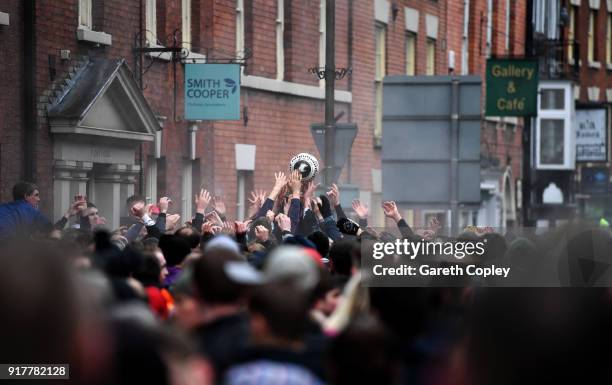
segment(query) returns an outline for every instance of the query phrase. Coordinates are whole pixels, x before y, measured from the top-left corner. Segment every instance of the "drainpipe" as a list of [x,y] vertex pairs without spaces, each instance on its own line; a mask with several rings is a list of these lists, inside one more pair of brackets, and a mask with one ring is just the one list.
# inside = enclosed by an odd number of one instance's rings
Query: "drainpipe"
[[34,181],[35,171],[35,155],[36,111],[35,90],[36,84],[35,79],[36,47],[35,28],[36,24],[35,5],[35,0],[24,0],[23,21],[24,30],[23,33],[23,64],[24,68],[23,79],[23,128],[22,149],[23,159],[22,179],[29,181]]

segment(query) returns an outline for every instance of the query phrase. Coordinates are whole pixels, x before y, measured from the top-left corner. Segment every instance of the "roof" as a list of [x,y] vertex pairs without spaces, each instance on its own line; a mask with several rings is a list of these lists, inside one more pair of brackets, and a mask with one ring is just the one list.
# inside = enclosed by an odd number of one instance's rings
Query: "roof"
[[[47,110],[52,133],[77,133],[94,135],[113,136],[126,138],[126,134],[134,134],[131,138],[137,140],[152,140],[153,135],[159,128],[159,124],[155,115],[150,107],[127,65],[125,59],[92,59],[81,68],[66,82],[66,86],[57,100]],[[111,99],[121,106],[114,111],[122,119],[129,120],[130,124],[109,128],[102,125],[92,125],[91,121],[97,102],[106,103],[105,99]],[[134,110],[135,114],[127,113]]]

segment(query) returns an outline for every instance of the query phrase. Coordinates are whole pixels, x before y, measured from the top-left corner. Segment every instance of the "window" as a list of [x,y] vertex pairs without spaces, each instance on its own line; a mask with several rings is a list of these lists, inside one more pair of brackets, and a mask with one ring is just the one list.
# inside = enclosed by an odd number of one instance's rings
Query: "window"
[[182,47],[185,48],[190,49],[192,48],[191,41],[192,41],[191,34],[191,0],[182,0]]
[[564,143],[564,119],[541,119],[540,124],[540,163],[543,165],[557,165],[563,163]]
[[383,79],[386,73],[386,26],[381,23],[377,23],[376,26],[375,38],[376,60],[375,83],[376,110],[375,113],[375,138],[382,138],[382,123],[383,83]]
[[575,164],[575,129],[572,123],[572,117],[574,113],[574,104],[572,98],[572,84],[568,82],[541,82],[539,86],[538,109],[538,115],[536,119],[536,169],[573,169]]
[[591,9],[589,13],[588,38],[588,62],[596,62],[598,58],[597,46],[595,41],[596,37],[597,25],[597,11]]
[[466,76],[469,72],[469,20],[470,4],[470,0],[464,0],[463,30],[462,38],[461,69],[461,74]]
[[513,0],[505,0],[506,2],[505,26],[505,49],[507,52],[510,48],[510,37],[511,31],[510,33],[511,13],[511,1]]
[[426,71],[426,75],[435,75],[436,52],[436,40],[434,39],[428,38],[427,41],[427,46]]
[[416,75],[416,46],[417,38],[416,33],[408,32],[406,36],[406,75]]
[[92,29],[92,0],[79,0],[79,27],[83,27],[88,29]]
[[148,45],[155,45],[157,40],[156,6],[156,0],[147,0],[146,5],[146,40]]
[[236,3],[236,55],[241,58],[244,54],[245,31],[244,24],[244,0],[237,0]]
[[191,219],[193,215],[192,211],[193,173],[193,164],[191,160],[185,160],[183,164],[182,187],[182,211],[181,216],[185,221]]
[[565,108],[564,93],[564,89],[541,89],[541,110],[562,110]]
[[606,63],[611,65],[612,61],[612,16],[609,12],[607,15],[606,30],[606,51],[605,49]]
[[487,58],[491,56],[492,50],[493,27],[493,0],[487,0],[487,13],[486,43],[486,54]]
[[[320,0],[319,32],[319,67],[325,67],[325,62],[326,30],[326,0]],[[323,79],[319,80],[319,87],[325,87],[325,81],[326,80]]]
[[568,60],[571,64],[575,59],[575,43],[577,35],[576,31],[578,30],[578,7],[571,5],[569,11],[569,17],[568,40],[568,50],[567,54]]
[[237,170],[237,217],[240,222],[246,219],[248,214],[247,209],[247,192],[252,191],[253,187],[253,180],[254,172],[249,170]]
[[284,76],[284,39],[283,41],[284,33],[284,0],[277,0],[277,8],[276,31],[276,58],[277,80],[283,80]]

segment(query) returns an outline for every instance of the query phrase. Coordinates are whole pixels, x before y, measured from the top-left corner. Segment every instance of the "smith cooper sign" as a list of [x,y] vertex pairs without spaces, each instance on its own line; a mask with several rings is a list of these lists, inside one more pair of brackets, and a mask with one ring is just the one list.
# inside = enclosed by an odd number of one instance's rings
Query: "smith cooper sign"
[[185,64],[185,120],[240,120],[240,66],[236,64]]
[[537,116],[538,65],[537,61],[528,60],[496,59],[489,59],[487,62],[486,81],[486,116]]

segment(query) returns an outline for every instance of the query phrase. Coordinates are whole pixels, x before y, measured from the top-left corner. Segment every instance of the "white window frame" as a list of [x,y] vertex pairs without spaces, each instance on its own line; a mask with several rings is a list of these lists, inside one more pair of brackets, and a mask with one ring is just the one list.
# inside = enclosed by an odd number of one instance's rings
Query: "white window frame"
[[608,67],[612,64],[612,14],[607,12],[606,17],[607,22],[606,29],[606,63]]
[[157,0],[146,0],[146,41],[148,46],[157,45],[157,31],[156,8],[156,4]]
[[380,22],[376,22],[375,27],[375,53],[376,57],[375,62],[376,67],[375,70],[375,121],[374,134],[375,138],[382,138],[382,111],[383,107],[382,105],[383,79],[386,74],[386,41],[387,25]]
[[568,47],[568,52],[567,54],[569,64],[573,64],[576,59],[574,56],[574,49],[576,37],[576,21],[579,10],[579,8],[573,4],[569,4],[569,16],[568,39],[569,42]]
[[464,0],[463,30],[462,38],[461,67],[461,74],[466,76],[469,72],[469,24],[470,16],[469,18],[470,6],[470,0]]
[[284,80],[284,58],[285,60],[284,51],[284,0],[277,0],[277,7],[276,30],[276,74],[277,72],[276,80]]
[[[575,115],[573,95],[573,91],[571,82],[557,82],[547,81],[539,83],[538,90],[538,100],[537,104],[538,110],[538,115],[536,119],[535,157],[537,169],[562,170],[571,170],[575,168],[575,128],[572,123],[575,121],[574,115]],[[564,121],[564,159],[562,164],[541,164],[541,119],[560,119]],[[541,109],[541,100],[542,90],[564,90],[564,109]]]
[[92,7],[92,0],[79,0],[78,5],[79,9],[78,10],[78,27],[88,29],[93,31]]
[[112,35],[99,31],[94,31],[93,29],[92,0],[78,0],[78,24],[76,32],[77,40],[96,44],[108,46],[112,45]]
[[181,25],[182,33],[182,47],[191,50],[192,48],[191,18],[191,0],[181,0],[181,7],[182,21]]
[[[324,68],[326,61],[325,55],[326,39],[326,0],[319,0],[320,11],[319,14],[319,67]],[[319,79],[319,87],[324,88],[325,86],[325,79]]]
[[245,29],[244,4],[244,0],[236,0],[236,55],[241,58],[244,54],[245,44]]

